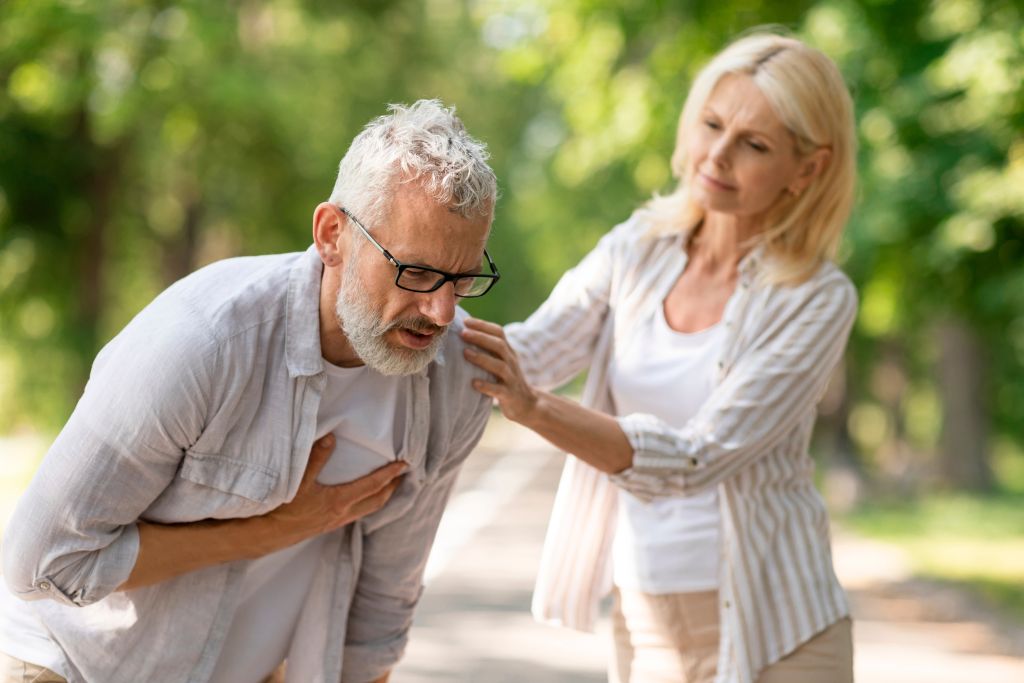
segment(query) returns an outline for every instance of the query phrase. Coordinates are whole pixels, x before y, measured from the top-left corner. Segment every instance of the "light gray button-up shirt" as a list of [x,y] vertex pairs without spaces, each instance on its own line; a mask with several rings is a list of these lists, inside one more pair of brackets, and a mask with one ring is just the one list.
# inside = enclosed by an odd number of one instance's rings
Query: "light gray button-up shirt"
[[[313,247],[304,253],[229,259],[202,269],[171,286],[142,311],[99,353],[83,396],[7,525],[3,548],[4,576],[11,590],[30,605],[64,653],[71,681],[196,683],[208,681],[239,599],[238,590],[248,561],[220,564],[141,589],[115,592],[133,570],[139,544],[136,520],[175,523],[262,515],[293,498],[305,470],[314,435],[324,376],[319,339],[320,258]],[[411,466],[389,503],[379,511],[329,535],[298,626],[290,658],[290,680],[370,682],[394,666],[404,650],[427,556],[459,466],[478,441],[490,412],[490,400],[471,389],[471,379],[482,374],[462,359],[461,310],[437,361],[411,379],[403,456]]]

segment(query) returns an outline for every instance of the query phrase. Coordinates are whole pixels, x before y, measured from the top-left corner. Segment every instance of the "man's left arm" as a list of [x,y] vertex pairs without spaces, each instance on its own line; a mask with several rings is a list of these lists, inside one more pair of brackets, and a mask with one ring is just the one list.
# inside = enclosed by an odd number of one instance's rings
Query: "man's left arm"
[[386,683],[392,669],[402,657],[406,646],[415,608],[422,592],[423,575],[440,520],[462,463],[479,441],[491,412],[491,400],[473,400],[461,413],[461,418],[453,430],[451,445],[443,463],[431,479],[422,486],[412,507],[399,518],[368,534],[364,537],[362,562],[357,586],[349,614],[341,683]]

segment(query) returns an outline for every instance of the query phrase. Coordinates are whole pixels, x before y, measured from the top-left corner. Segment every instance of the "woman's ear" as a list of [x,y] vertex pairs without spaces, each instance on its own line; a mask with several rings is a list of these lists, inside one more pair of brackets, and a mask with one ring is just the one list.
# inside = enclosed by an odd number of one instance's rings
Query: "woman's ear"
[[787,190],[791,195],[798,196],[809,186],[812,181],[823,173],[831,160],[832,152],[829,147],[819,147],[801,160],[798,173],[794,181],[789,184]]
[[323,202],[318,205],[314,212],[313,221],[313,237],[317,250],[326,266],[332,267],[341,265],[343,259],[342,248],[342,237],[346,227],[344,215],[338,207],[328,202]]

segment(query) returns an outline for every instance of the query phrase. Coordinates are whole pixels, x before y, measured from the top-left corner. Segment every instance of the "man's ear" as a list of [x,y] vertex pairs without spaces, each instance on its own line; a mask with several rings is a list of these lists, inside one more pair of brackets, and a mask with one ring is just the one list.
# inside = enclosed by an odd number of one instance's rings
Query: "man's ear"
[[821,147],[808,154],[800,163],[800,169],[797,176],[787,189],[791,195],[799,195],[810,185],[812,181],[824,172],[831,160],[832,152],[829,147]]
[[315,208],[313,219],[313,234],[314,242],[323,262],[327,266],[332,267],[341,265],[345,254],[342,253],[342,243],[347,241],[342,239],[347,227],[346,223],[347,219],[338,207],[328,202],[322,202]]

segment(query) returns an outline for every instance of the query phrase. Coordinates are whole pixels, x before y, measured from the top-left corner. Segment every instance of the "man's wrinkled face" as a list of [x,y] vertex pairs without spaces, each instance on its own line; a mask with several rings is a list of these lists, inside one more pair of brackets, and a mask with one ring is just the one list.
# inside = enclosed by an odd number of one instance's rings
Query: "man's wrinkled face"
[[[435,358],[447,331],[447,326],[438,326],[422,315],[409,315],[389,322],[384,319],[383,306],[375,305],[367,292],[360,284],[358,277],[357,260],[351,258],[346,265],[337,296],[336,311],[339,323],[354,351],[366,365],[385,375],[405,375],[419,373]],[[389,339],[389,335],[393,336],[404,333],[413,334],[424,342],[420,348],[394,344]],[[361,255],[372,258],[378,252],[366,248]]]
[[[353,349],[365,364],[387,376],[419,373],[436,357],[449,326],[454,319],[457,299],[452,282],[446,283],[434,292],[412,292],[396,287],[396,267],[351,226],[354,242],[340,282],[335,309],[340,326]],[[383,225],[366,226],[381,245],[402,262],[457,273],[480,272],[484,249],[490,226],[490,216],[465,218],[440,205],[425,194],[416,182],[399,185]]]

